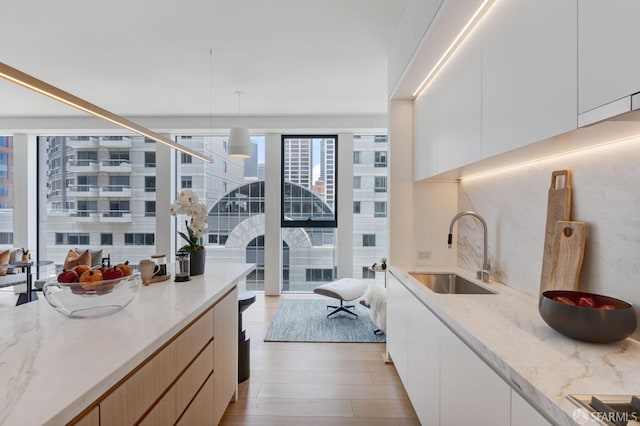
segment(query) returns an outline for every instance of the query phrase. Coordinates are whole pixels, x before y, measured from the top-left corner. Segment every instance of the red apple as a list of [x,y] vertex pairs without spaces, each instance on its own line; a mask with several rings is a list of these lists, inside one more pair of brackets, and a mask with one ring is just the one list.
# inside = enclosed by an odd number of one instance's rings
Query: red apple
[[580,306],[584,307],[597,308],[598,306],[597,304],[592,297],[582,296],[577,299],[577,305]]
[[59,274],[57,278],[58,282],[63,283],[71,283],[78,282],[79,278],[77,273],[73,270],[66,270]]
[[123,271],[119,268],[114,266],[114,267],[107,269],[103,272],[103,276],[104,280],[109,280],[122,278],[124,275]]

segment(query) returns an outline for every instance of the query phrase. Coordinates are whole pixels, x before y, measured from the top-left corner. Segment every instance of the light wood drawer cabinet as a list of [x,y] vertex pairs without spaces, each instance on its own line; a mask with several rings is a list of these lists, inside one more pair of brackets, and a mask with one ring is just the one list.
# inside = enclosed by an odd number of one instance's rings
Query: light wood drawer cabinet
[[74,423],[71,424],[74,426],[100,426],[99,410],[99,406],[95,406],[90,411],[80,418]]
[[[70,423],[75,426],[169,425],[180,424],[188,425],[217,424],[237,390],[237,320],[238,316],[237,289],[234,288],[221,299],[162,348],[146,360],[117,385]],[[214,387],[218,390],[214,401]],[[214,375],[214,366],[219,373]]]
[[179,420],[177,425],[180,426],[210,425],[214,414],[214,404],[211,403],[214,399],[214,374],[211,374],[196,396],[191,402],[187,409]]
[[176,391],[176,408],[178,414],[182,413],[189,403],[194,397],[213,369],[214,359],[214,344],[211,340],[208,345],[198,357],[178,380],[175,385]]
[[176,389],[173,385],[167,392],[145,417],[140,421],[139,426],[170,426],[174,424],[177,417],[176,402]]
[[145,412],[162,394],[171,384],[177,375],[176,362],[176,346],[174,341],[158,353],[100,402],[100,426],[116,426],[129,425],[140,419]]
[[203,316],[175,339],[177,359],[178,372],[183,371],[186,367],[207,344],[214,336],[214,325],[213,320],[215,307],[206,312]]

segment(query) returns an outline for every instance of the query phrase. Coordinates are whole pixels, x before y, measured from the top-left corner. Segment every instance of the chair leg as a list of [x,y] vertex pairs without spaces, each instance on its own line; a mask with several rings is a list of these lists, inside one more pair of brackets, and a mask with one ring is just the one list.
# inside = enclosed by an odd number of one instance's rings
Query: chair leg
[[358,315],[354,312],[348,309],[350,308],[351,309],[355,308],[355,305],[343,305],[343,300],[340,300],[340,306],[338,306],[328,305],[327,308],[330,308],[335,309],[327,315],[327,318],[329,318],[333,315],[339,312],[345,312],[350,314],[354,316],[354,317],[358,317]]

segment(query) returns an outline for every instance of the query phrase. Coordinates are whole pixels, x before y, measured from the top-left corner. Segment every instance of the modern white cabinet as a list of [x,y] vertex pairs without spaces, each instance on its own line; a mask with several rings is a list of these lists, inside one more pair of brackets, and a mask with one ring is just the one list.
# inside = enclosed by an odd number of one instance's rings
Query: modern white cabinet
[[576,129],[578,125],[578,97],[577,0],[520,0],[496,2],[469,36],[457,49],[434,79],[414,102],[414,180],[420,180],[516,149],[529,144]]
[[577,31],[576,0],[521,0],[517,1],[497,1],[482,20],[482,158],[488,158],[577,128],[577,48]]
[[439,406],[440,402],[440,321],[414,296],[410,295],[407,305],[408,321],[408,341],[407,348],[408,370],[406,389],[418,417],[423,426],[432,425],[436,426],[440,424]]
[[439,360],[440,334],[440,321],[391,274],[387,276],[387,307],[388,311],[387,326],[387,350],[392,360],[422,425],[439,425],[439,396],[440,364]]
[[438,174],[453,169],[481,160],[481,125],[482,91],[481,66],[482,60],[480,31],[471,33],[439,73],[433,84],[438,87],[438,157]]
[[387,310],[388,314],[387,323],[387,351],[393,362],[399,376],[403,384],[407,387],[407,372],[408,362],[407,355],[408,349],[407,345],[408,329],[408,324],[407,305],[410,295],[408,291],[393,275],[388,273],[387,276]]
[[[627,97],[640,91],[640,55],[637,46],[640,35],[640,26],[637,21],[640,16],[640,3],[636,0],[579,0],[578,5],[578,69],[579,83],[578,110],[581,114],[599,108],[607,109],[606,105],[613,107],[612,114],[629,111],[631,103]],[[606,118],[607,113],[601,115],[594,111],[597,119]]]
[[477,32],[473,32],[465,41],[416,100],[414,106],[414,180],[420,180],[477,161],[481,158],[481,40]]
[[511,392],[511,425],[526,426],[550,426],[551,424],[521,396],[517,392],[512,389]]
[[392,359],[411,402],[422,425],[456,426],[463,424],[527,426],[546,426],[550,423],[514,390],[458,337],[428,308],[399,281],[393,274],[389,272],[387,280],[387,350]]
[[511,424],[510,415],[510,396],[511,388],[455,335],[443,325],[441,329],[441,357],[440,367],[441,371],[440,400],[440,425],[445,426],[455,426],[465,424],[483,424],[497,426],[507,426]]

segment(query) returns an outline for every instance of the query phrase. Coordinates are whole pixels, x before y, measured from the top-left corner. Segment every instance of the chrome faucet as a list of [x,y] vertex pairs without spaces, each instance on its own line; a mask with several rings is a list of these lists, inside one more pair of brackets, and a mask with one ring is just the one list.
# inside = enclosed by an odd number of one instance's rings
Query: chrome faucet
[[452,248],[452,238],[453,240],[452,231],[453,227],[456,221],[462,217],[468,215],[474,217],[480,221],[483,227],[483,263],[482,270],[477,271],[477,278],[482,280],[484,283],[489,281],[490,264],[488,259],[487,238],[487,226],[485,221],[478,213],[471,211],[464,211],[457,214],[452,220],[450,224],[448,238],[448,248]]

